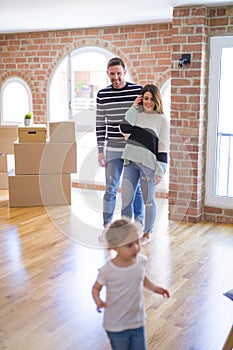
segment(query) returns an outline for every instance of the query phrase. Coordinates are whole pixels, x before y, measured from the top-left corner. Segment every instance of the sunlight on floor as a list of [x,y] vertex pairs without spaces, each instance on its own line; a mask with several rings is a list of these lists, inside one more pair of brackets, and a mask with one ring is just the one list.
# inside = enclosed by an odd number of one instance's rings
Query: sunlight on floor
[[[104,247],[103,243],[98,242],[98,238],[101,234],[103,230],[102,221],[102,200],[104,192],[100,191],[80,188],[72,188],[72,205],[70,206],[64,207],[62,217],[60,214],[59,210],[53,207],[45,207],[50,218],[59,230],[66,236],[82,245],[91,247],[100,248]],[[157,216],[155,230],[161,233],[167,231],[168,223],[168,207],[166,199],[156,199],[157,209]],[[121,195],[118,193],[117,198],[116,207],[114,215],[114,220],[120,218],[121,206]]]

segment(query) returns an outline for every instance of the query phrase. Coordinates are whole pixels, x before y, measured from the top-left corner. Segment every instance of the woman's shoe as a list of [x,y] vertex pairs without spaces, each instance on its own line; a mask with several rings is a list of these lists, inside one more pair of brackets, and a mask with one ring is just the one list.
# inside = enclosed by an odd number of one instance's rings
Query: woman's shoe
[[142,237],[140,242],[141,244],[141,246],[145,246],[147,244],[151,241],[151,235],[147,233],[144,233]]

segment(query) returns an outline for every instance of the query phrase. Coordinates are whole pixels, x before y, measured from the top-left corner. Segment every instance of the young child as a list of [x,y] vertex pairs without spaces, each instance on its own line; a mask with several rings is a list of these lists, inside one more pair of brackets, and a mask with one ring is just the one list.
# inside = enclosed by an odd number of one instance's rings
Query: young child
[[[139,229],[136,224],[132,222],[127,217],[113,222],[106,230],[106,239],[108,247],[116,252],[116,256],[112,259],[108,260],[104,266],[99,269],[99,273],[97,279],[92,288],[92,295],[97,306],[97,311],[104,307],[104,322],[103,324],[109,338],[113,350],[128,350],[133,349],[142,350],[146,350],[145,329],[144,327],[145,319],[143,287],[169,298],[169,292],[165,289],[156,285],[150,280],[146,274],[146,257],[140,254],[140,244]],[[106,301],[102,300],[100,293],[103,286],[106,286]]]

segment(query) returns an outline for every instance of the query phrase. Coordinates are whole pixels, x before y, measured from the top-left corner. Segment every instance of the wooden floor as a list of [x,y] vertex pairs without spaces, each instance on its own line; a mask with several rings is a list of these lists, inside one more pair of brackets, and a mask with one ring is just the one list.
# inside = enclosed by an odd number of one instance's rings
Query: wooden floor
[[[98,236],[101,232],[101,210],[98,206],[101,201],[97,191],[72,189],[72,207],[28,208],[8,208],[8,191],[0,190],[0,350],[105,350],[110,349],[106,335],[102,327],[102,314],[97,313],[91,294],[91,287],[97,275],[97,270],[110,255],[98,242]],[[158,210],[156,227],[151,244],[141,250],[148,258],[148,271],[151,278],[157,283],[169,289],[172,298],[166,300],[150,292],[145,292],[147,320],[146,327],[148,350],[221,350],[233,321],[233,302],[222,294],[233,287],[233,225],[206,223],[190,224],[167,221],[167,204],[165,199],[157,199]]]

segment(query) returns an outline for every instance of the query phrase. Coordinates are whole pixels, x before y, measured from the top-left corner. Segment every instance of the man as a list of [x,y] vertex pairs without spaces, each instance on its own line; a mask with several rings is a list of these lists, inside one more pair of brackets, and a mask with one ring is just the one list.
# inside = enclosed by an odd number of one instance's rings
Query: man
[[[142,88],[142,86],[131,83],[125,81],[126,70],[123,60],[117,57],[113,57],[107,64],[107,74],[111,82],[111,84],[98,92],[97,97],[96,131],[98,150],[98,162],[100,166],[105,167],[105,183],[106,187],[104,195],[103,208],[103,223],[104,227],[112,221],[114,211],[116,203],[116,196],[123,168],[123,159],[121,158],[125,143],[125,137],[120,133],[119,125],[125,117],[125,113],[133,103],[135,99],[139,94]],[[135,196],[134,203],[134,219],[142,223],[143,219],[143,213],[144,209],[140,186],[138,186]],[[102,234],[98,239],[103,240]]]

